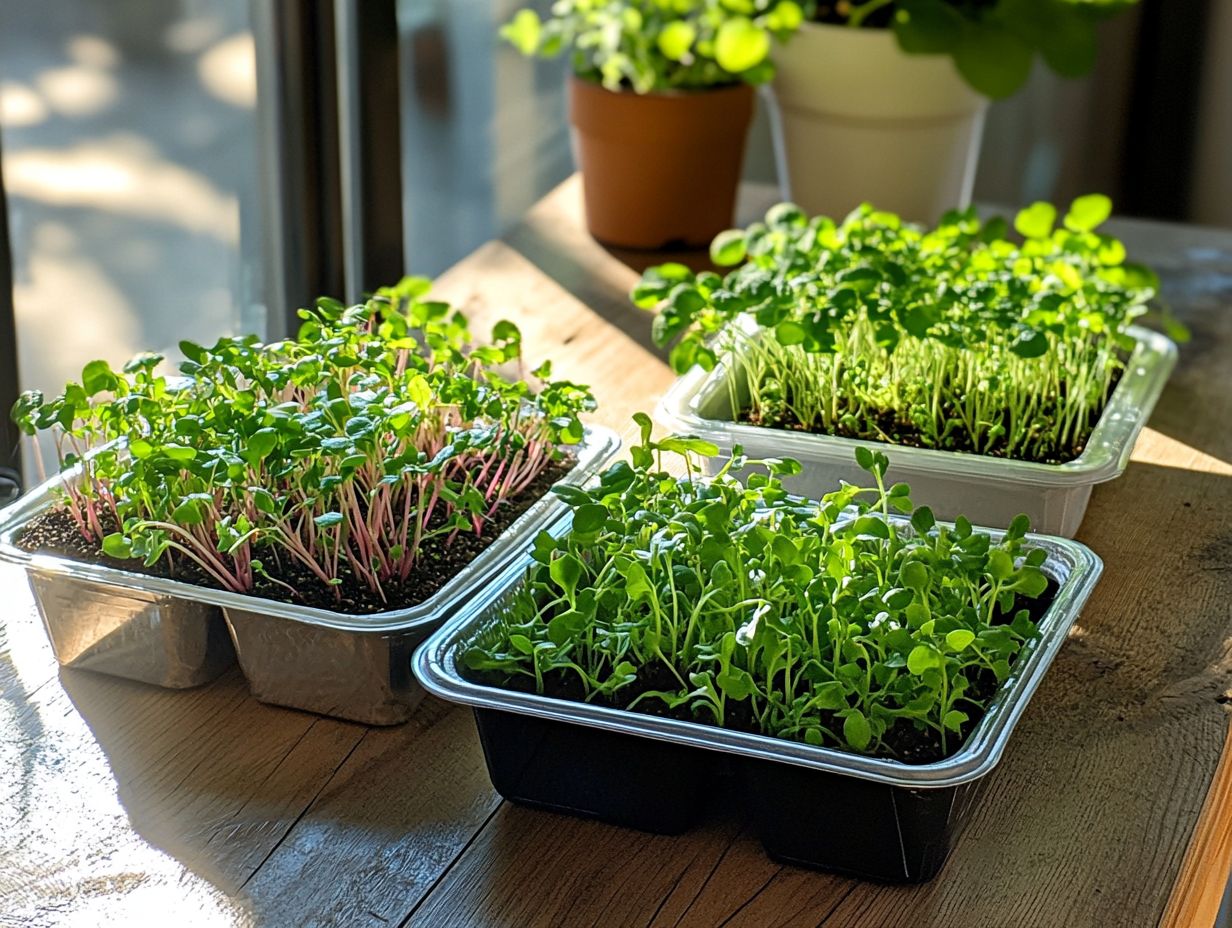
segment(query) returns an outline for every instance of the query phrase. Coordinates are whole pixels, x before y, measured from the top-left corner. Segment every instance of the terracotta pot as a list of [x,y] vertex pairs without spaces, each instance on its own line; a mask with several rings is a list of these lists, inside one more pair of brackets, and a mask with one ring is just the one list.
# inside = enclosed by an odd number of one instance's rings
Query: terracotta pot
[[700,247],[731,225],[747,133],[753,110],[753,88],[741,85],[709,90],[639,95],[632,92],[612,92],[596,84],[570,76],[570,119],[574,129],[575,156],[582,173],[587,222],[591,234],[602,243],[629,248]]
[[807,23],[775,56],[777,75],[773,84],[777,148],[783,194],[809,213],[841,218],[865,200],[910,220],[932,223],[951,207],[965,207],[970,200],[988,101],[965,83],[948,55],[909,55],[901,51],[892,31]]

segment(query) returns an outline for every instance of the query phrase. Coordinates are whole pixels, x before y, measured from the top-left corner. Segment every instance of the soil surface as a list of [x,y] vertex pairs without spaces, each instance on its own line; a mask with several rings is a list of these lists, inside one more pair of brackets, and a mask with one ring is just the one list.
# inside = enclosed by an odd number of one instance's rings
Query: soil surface
[[[567,670],[551,671],[543,675],[544,687],[542,694],[550,697],[714,726],[713,717],[707,712],[696,712],[686,704],[670,709],[661,699],[647,698],[630,707],[642,694],[651,691],[677,692],[682,688],[679,679],[665,663],[657,662],[639,669],[637,679],[610,696],[596,696],[588,701],[578,673]],[[960,735],[948,734],[944,750],[937,732],[900,719],[883,737],[880,749],[871,756],[917,765],[937,762],[957,753],[984,716],[972,703],[964,703],[961,708],[970,716]],[[536,692],[534,678],[521,674],[507,678],[500,673],[471,671],[460,668],[463,675],[474,682],[493,687],[531,694]],[[1038,623],[1056,596],[1059,587],[1051,580],[1045,593],[1035,600],[1020,599],[1009,612],[998,615],[993,624],[1006,624],[1019,609],[1027,608],[1033,621]],[[728,701],[726,729],[755,733],[761,733],[747,701]],[[997,679],[989,670],[970,680],[968,695],[986,705],[998,689]],[[842,732],[842,719],[822,713],[821,723],[832,731]],[[839,745],[825,743],[824,747],[845,749]]]
[[[550,465],[525,492],[505,503],[485,525],[481,536],[461,533],[447,546],[444,535],[425,543],[419,560],[405,581],[384,584],[384,599],[345,569],[340,570],[342,584],[336,588],[327,587],[305,567],[291,560],[276,561],[267,551],[261,554],[269,578],[258,576],[251,595],[275,601],[318,608],[351,615],[362,615],[411,607],[426,601],[484,550],[523,513],[544,495],[573,468],[575,462],[568,460]],[[191,560],[180,556],[173,561],[164,559],[147,568],[140,560],[121,560],[104,555],[99,546],[82,537],[68,511],[55,509],[42,513],[25,526],[16,540],[17,547],[32,553],[51,554],[215,589],[223,588]],[[293,593],[280,584],[287,584],[297,592]]]

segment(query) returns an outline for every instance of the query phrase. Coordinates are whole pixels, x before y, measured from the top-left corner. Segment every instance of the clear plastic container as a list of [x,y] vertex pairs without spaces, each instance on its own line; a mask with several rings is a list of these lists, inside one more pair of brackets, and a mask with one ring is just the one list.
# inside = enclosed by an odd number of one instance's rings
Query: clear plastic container
[[[1147,421],[1177,360],[1177,347],[1168,337],[1135,325],[1128,332],[1137,342],[1120,380],[1079,458],[1064,464],[1052,465],[965,453],[916,448],[734,423],[724,363],[708,373],[697,367],[678,379],[659,403],[659,415],[675,430],[705,437],[727,452],[737,444],[751,457],[792,457],[802,463],[802,473],[784,481],[789,490],[814,499],[838,487],[840,479],[855,483],[868,478],[855,464],[854,449],[863,444],[885,453],[890,461],[889,480],[911,484],[913,502],[931,507],[939,518],[953,519],[962,514],[976,524],[1006,527],[1017,514],[1026,513],[1037,532],[1071,538],[1078,532],[1093,486],[1117,477],[1126,469],[1135,441]],[[711,474],[722,464],[722,457],[707,462]]]
[[[370,724],[395,724],[405,720],[423,695],[408,669],[411,652],[431,631],[473,595],[543,528],[561,515],[565,505],[551,493],[536,502],[503,533],[429,599],[411,608],[359,616],[293,605],[50,555],[31,555],[13,544],[22,526],[54,502],[53,490],[75,475],[71,472],[49,480],[0,514],[0,558],[25,567],[41,615],[61,664],[169,687],[195,686],[215,678],[238,659],[254,696],[259,700]],[[612,430],[590,426],[579,448],[577,463],[562,482],[581,485],[599,471],[619,450],[620,440]]]
[[[532,559],[524,553],[426,641],[413,658],[414,672],[427,691],[443,699],[473,706],[493,784],[504,797],[520,803],[662,833],[678,833],[691,827],[704,815],[703,797],[713,792],[712,777],[730,774],[746,778],[751,818],[770,856],[789,862],[891,882],[918,882],[935,876],[974,808],[983,778],[999,763],[1009,737],[1099,578],[1103,562],[1085,546],[1067,539],[1030,535],[1030,541],[1048,551],[1043,570],[1057,585],[1057,592],[1038,624],[1040,634],[1022,649],[1009,677],[962,748],[942,762],[914,765],[707,725],[491,687],[473,682],[460,675],[455,658],[458,645],[499,615],[508,597],[524,580]],[[556,535],[569,531],[567,517],[550,530]],[[984,529],[996,540],[1004,533]]]

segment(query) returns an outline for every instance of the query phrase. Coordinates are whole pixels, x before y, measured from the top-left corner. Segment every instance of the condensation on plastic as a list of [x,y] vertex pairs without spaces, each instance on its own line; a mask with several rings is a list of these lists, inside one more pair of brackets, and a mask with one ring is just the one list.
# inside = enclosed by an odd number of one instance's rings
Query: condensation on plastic
[[[415,607],[361,616],[292,605],[45,554],[31,555],[13,543],[22,526],[54,503],[54,491],[77,474],[71,470],[48,481],[0,513],[0,559],[25,567],[40,612],[60,664],[176,688],[209,682],[237,659],[258,700],[372,724],[395,724],[405,720],[423,695],[409,672],[409,655],[434,627],[457,610],[537,534],[561,514],[565,505],[550,493],[534,504],[488,547],[431,597]],[[620,447],[617,435],[604,427],[588,427],[575,464],[562,483],[582,484],[598,472]]]
[[[994,769],[1016,724],[1102,573],[1102,562],[1088,547],[1068,539],[1031,534],[1027,540],[1048,552],[1043,571],[1059,585],[1056,595],[1038,625],[1040,634],[1022,649],[1009,677],[962,748],[948,758],[931,764],[912,765],[756,734],[486,686],[469,681],[459,673],[455,658],[458,645],[499,615],[533,563],[528,549],[429,638],[413,657],[414,673],[430,694],[480,709],[508,712],[722,752],[753,760],[772,761],[910,789],[948,788],[977,780]],[[567,514],[548,530],[559,537],[568,531],[570,519]],[[996,541],[1003,537],[1003,531],[980,528]]]
[[[854,451],[858,445],[873,447],[889,456],[889,480],[911,484],[913,503],[930,506],[939,518],[952,520],[962,514],[975,524],[1005,527],[1017,514],[1026,513],[1037,532],[1072,538],[1078,531],[1094,485],[1114,479],[1125,470],[1136,441],[1162,391],[1177,359],[1177,346],[1165,336],[1134,325],[1127,330],[1137,343],[1129,358],[1124,373],[1081,454],[1071,462],[1052,465],[965,453],[923,449],[753,426],[731,421],[731,404],[724,362],[708,373],[696,367],[677,380],[659,404],[660,416],[675,430],[708,438],[727,453],[738,444],[750,458],[791,457],[801,462],[801,473],[784,481],[789,490],[812,499],[838,488],[840,479],[857,484],[868,478],[855,464]],[[707,460],[709,474],[722,465],[723,457]]]

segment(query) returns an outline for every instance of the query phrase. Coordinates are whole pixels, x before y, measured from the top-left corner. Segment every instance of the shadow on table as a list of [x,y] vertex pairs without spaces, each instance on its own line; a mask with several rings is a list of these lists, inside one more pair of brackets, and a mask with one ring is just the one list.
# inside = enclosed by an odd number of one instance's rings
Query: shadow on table
[[[0,732],[6,747],[10,748],[15,756],[7,760],[20,768],[17,774],[18,790],[6,798],[6,817],[18,822],[28,819],[38,747],[43,743],[44,728],[37,711],[33,711],[29,703],[34,691],[28,688],[13,663],[9,647],[7,626],[0,624]],[[6,842],[0,844],[0,874],[9,870],[3,860],[9,849]],[[0,756],[8,755],[9,751],[5,750]]]
[[1228,292],[1225,302],[1186,306],[1181,316],[1190,329],[1191,339],[1180,346],[1178,363],[1149,421],[1149,427],[1184,444],[1227,463],[1232,463],[1232,390],[1228,387],[1232,372],[1232,349],[1224,346],[1232,345],[1232,291]]
[[253,700],[235,669],[213,683],[191,690],[172,691],[78,671],[61,671],[61,682],[104,754],[131,827],[143,839],[245,906],[255,925],[373,924],[369,916],[396,924],[406,914],[401,893],[426,890],[488,817],[494,803],[469,715],[437,700],[425,699],[406,724],[378,729],[266,705]]
[[134,829],[147,841],[175,857],[191,871],[230,894],[237,890],[313,798],[318,784],[305,792],[303,780],[277,778],[279,767],[318,723],[336,726],[342,733],[330,743],[338,757],[321,758],[332,772],[364,733],[362,726],[325,721],[311,715],[264,706],[252,699],[238,669],[232,669],[214,683],[188,690],[170,690],[84,671],[61,669],[60,682],[79,714],[84,718],[113,772],[119,798]]
[[[762,854],[760,844],[747,828],[734,783],[709,781],[706,788],[716,790],[704,819],[682,835],[659,835],[505,802],[408,922],[406,928],[432,928],[437,925],[514,925],[540,928],[568,924],[622,925],[673,924],[682,918],[704,883],[723,883],[734,898],[726,917],[747,897],[737,896],[746,883],[764,883],[782,868]],[[736,866],[720,867],[725,860]]]
[[[1076,672],[1090,676],[1081,685],[1065,689],[1077,702],[1087,701],[1106,712],[1127,716],[1156,712],[1160,698],[1178,699],[1216,715],[1223,714],[1219,701],[1232,682],[1232,476],[1133,461],[1121,478],[1096,487],[1077,538],[1104,558],[1104,573],[1078,625],[1078,631],[1059,657],[1053,674]],[[1118,689],[1122,684],[1135,686],[1134,692]],[[1044,688],[1041,693],[1062,691],[1062,687]]]

